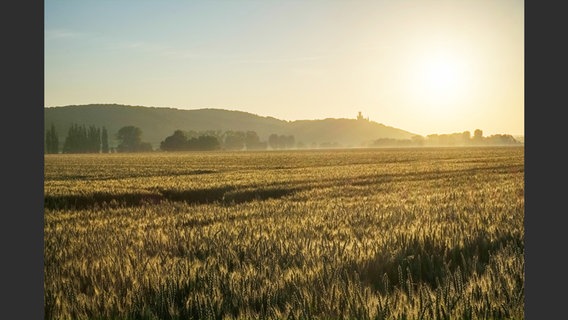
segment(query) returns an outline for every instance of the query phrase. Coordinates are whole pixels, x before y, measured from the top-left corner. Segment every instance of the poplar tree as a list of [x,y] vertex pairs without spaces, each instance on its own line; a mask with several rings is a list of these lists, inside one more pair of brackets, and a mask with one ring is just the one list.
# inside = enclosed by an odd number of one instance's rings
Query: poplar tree
[[103,126],[102,131],[101,137],[102,149],[102,153],[109,153],[108,137],[108,133],[107,132],[106,127]]

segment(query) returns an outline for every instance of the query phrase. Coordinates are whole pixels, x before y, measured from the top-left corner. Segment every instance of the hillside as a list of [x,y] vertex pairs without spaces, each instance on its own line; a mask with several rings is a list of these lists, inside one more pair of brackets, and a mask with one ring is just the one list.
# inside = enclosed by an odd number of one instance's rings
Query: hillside
[[306,145],[337,144],[347,147],[355,147],[376,139],[383,138],[405,139],[411,137],[415,134],[372,121],[351,119],[332,119],[285,121],[270,117],[265,117],[245,112],[219,109],[199,109],[191,110],[110,104],[100,105],[76,105],[44,108],[45,129],[54,124],[58,133],[60,144],[64,141],[70,126],[74,123],[87,126],[106,127],[108,132],[111,146],[117,145],[114,136],[121,127],[129,125],[137,126],[143,131],[142,140],[151,143],[154,148],[158,148],[161,142],[176,130],[191,131],[217,130],[224,131],[256,131],[261,140],[267,140],[270,134],[294,135],[296,142],[300,142]]

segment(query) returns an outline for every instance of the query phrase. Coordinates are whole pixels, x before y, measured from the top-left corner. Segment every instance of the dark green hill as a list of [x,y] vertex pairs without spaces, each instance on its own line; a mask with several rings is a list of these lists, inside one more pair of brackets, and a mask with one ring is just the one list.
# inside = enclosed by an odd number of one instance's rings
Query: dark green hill
[[64,142],[69,127],[73,124],[101,127],[105,126],[108,132],[111,146],[117,146],[113,138],[121,127],[129,125],[137,126],[143,131],[142,140],[151,143],[154,148],[158,148],[161,142],[176,130],[193,131],[217,130],[224,131],[232,130],[237,131],[256,131],[261,140],[268,140],[268,136],[273,133],[280,135],[294,135],[296,142],[303,142],[306,146],[326,144],[338,144],[345,147],[355,147],[376,139],[383,138],[406,139],[416,134],[371,121],[351,119],[333,119],[286,121],[270,117],[265,117],[245,112],[219,109],[206,109],[186,110],[180,109],[108,104],[102,105],[93,104],[89,105],[76,105],[44,108],[45,129],[54,124],[59,136],[60,143]]

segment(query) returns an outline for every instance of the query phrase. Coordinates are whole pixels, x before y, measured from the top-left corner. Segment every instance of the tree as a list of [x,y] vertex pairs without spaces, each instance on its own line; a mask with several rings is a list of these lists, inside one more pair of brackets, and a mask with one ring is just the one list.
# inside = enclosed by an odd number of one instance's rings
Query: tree
[[482,130],[478,129],[476,129],[475,131],[474,129],[474,134],[473,141],[478,144],[483,142],[483,134]]
[[286,136],[281,136],[281,144],[287,149],[294,148],[295,146],[295,138],[293,135],[290,135]]
[[242,131],[227,131],[225,134],[225,138],[224,145],[225,149],[230,150],[242,150],[245,146],[245,133]]
[[45,145],[45,153],[51,154],[55,154],[59,153],[59,141],[57,133],[54,125],[52,122],[50,129],[49,128],[46,132],[45,140],[46,138]]
[[88,144],[87,148],[87,152],[92,153],[100,153],[101,147],[101,134],[100,129],[94,126],[90,126],[87,132],[87,140]]
[[108,137],[108,133],[107,132],[106,127],[103,126],[102,131],[101,137],[102,149],[102,153],[109,153]]
[[[166,137],[166,139],[160,143],[160,149],[166,151],[179,151],[202,150],[215,150],[220,149],[220,144],[219,139],[215,136],[206,134],[202,134],[196,137],[196,131],[190,131],[187,133],[180,130],[176,130],[171,136]],[[190,133],[191,137],[187,138]]]
[[462,141],[464,145],[470,144],[471,140],[471,133],[468,131],[464,131],[462,134]]
[[45,139],[44,152],[47,154],[51,153],[52,143],[52,139],[51,130],[49,129],[47,129],[45,135]]
[[266,142],[261,142],[259,137],[256,131],[247,131],[245,137],[245,141],[246,149],[249,150],[253,150],[266,149],[267,145]]
[[88,152],[88,146],[87,131],[84,125],[81,126],[77,124],[73,124],[68,128],[68,133],[63,146],[63,153],[84,153]]
[[269,146],[273,149],[279,149],[280,147],[280,140],[278,135],[274,133],[269,136],[268,141]]
[[193,138],[189,140],[189,149],[192,150],[201,150],[203,151],[216,150],[220,149],[220,145],[219,140],[214,136],[206,135],[202,135],[197,138]]
[[287,149],[294,148],[296,143],[295,142],[295,137],[292,135],[278,135],[274,133],[269,136],[268,141],[269,146],[273,149]]
[[221,130],[204,130],[206,131],[201,131],[201,133],[200,135],[208,136],[212,136],[216,138],[219,143],[219,144],[224,140],[223,137],[223,131]]
[[512,135],[508,134],[497,134],[487,137],[486,140],[487,144],[494,145],[509,145],[520,144],[520,142],[515,139]]
[[423,146],[425,143],[425,138],[423,136],[419,135],[413,135],[411,138],[412,143],[417,146]]
[[[85,125],[72,124],[69,128],[67,136],[63,145],[63,153],[101,153],[101,146],[103,143],[103,152],[109,152],[108,143],[108,138],[106,128],[103,127],[103,133],[101,136],[101,129],[91,124],[87,130]],[[57,135],[52,127],[51,132],[53,136],[51,140],[53,144],[53,150],[58,154],[58,143],[59,145]]]
[[166,137],[165,140],[160,143],[160,149],[166,151],[176,151],[187,150],[188,148],[188,140],[186,136],[183,131],[180,130],[176,130],[173,134],[173,135]]
[[147,143],[143,144],[141,140],[142,131],[139,127],[131,126],[125,126],[120,129],[119,130],[116,136],[119,143],[117,147],[117,152],[128,152],[149,151]]

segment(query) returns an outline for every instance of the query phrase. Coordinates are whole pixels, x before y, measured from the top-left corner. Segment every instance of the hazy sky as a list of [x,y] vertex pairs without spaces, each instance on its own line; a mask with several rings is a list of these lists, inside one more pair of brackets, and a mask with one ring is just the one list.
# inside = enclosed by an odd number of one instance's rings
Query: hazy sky
[[219,108],[244,111],[286,120],[335,118],[355,118],[359,110],[371,120],[419,134],[452,133],[482,129],[485,136],[492,134],[524,134],[524,0],[397,1],[271,0],[194,1],[104,0],[83,1],[45,0],[45,107],[99,103],[109,103],[186,109]]

